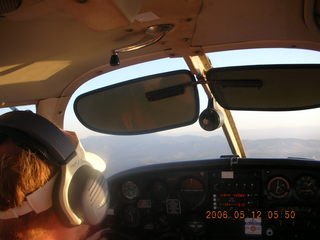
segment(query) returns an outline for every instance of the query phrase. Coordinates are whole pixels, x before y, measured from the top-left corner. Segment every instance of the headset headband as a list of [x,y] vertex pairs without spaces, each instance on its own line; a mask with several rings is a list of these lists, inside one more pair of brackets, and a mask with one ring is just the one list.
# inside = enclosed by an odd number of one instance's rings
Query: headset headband
[[0,116],[0,132],[6,133],[10,136],[11,135],[19,135],[16,137],[22,139],[22,135],[26,135],[30,139],[36,140],[38,142],[43,146],[48,149],[52,158],[59,165],[63,165],[67,163],[72,157],[75,151],[75,147],[67,136],[57,127],[52,123],[46,119],[39,115],[37,115],[30,111],[13,111]]
[[20,217],[33,211],[38,214],[48,209],[53,206],[52,200],[52,196],[53,188],[57,175],[56,175],[50,179],[46,184],[39,188],[35,191],[27,196],[26,195],[26,199],[24,202],[20,207],[12,208],[9,209],[5,211],[0,211],[0,219],[11,219]]

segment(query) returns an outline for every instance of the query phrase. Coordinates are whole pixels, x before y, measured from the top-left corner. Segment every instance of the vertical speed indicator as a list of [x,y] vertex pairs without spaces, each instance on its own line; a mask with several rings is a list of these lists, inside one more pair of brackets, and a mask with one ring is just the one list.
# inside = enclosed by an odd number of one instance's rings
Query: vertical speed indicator
[[300,198],[304,200],[312,199],[313,198],[317,195],[318,189],[318,184],[316,179],[310,176],[302,176],[297,180],[295,188],[296,193],[298,196]]

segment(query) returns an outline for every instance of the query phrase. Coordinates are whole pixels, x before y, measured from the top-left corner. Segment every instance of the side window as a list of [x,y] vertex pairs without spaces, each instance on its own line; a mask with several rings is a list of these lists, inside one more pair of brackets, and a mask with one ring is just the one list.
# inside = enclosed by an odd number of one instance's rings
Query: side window
[[[193,160],[219,158],[221,155],[230,154],[231,152],[223,133],[222,129],[211,132],[207,132],[200,127],[198,122],[190,126],[149,134],[133,136],[116,136],[96,133],[85,128],[77,119],[73,110],[73,103],[76,97],[85,92],[102,87],[124,81],[144,76],[165,72],[183,69],[189,69],[183,59],[176,58],[174,59],[163,59],[144,63],[128,67],[111,72],[95,78],[87,82],[76,91],[69,102],[65,116],[65,129],[72,130],[77,132],[86,150],[97,154],[107,161],[108,168],[107,175],[109,176],[120,171],[148,164]],[[200,112],[207,107],[207,98],[201,86],[199,86],[200,108]]]
[[35,113],[36,111],[36,107],[33,103],[32,105],[28,105],[13,107],[0,108],[0,115],[2,114],[16,110],[29,110]]

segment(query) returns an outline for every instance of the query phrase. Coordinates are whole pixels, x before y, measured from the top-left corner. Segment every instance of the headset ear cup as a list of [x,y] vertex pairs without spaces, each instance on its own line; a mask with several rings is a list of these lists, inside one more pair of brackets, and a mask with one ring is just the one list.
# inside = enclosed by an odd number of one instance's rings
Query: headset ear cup
[[108,196],[108,185],[106,180],[102,174],[98,171],[87,165],[81,167],[74,175],[72,179],[70,184],[68,196],[70,205],[72,210],[78,217],[82,219],[84,224],[95,225],[99,223],[103,220],[106,215],[109,201]]
[[61,182],[61,173],[60,171],[59,175],[56,180],[53,191],[53,207],[55,212],[59,219],[64,225],[68,227],[72,227],[76,225],[72,225],[68,219],[67,215],[64,212],[60,204],[59,197],[60,188]]

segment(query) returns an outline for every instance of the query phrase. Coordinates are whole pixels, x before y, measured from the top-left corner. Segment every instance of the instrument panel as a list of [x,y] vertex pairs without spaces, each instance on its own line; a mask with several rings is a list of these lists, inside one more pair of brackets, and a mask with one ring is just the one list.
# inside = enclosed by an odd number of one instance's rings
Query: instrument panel
[[319,162],[311,161],[280,159],[275,160],[241,159],[235,165],[232,159],[217,159],[214,160],[157,165],[139,168],[118,174],[109,179],[109,186],[111,198],[109,211],[106,223],[110,230],[109,239],[302,239],[320,232],[320,187]]

